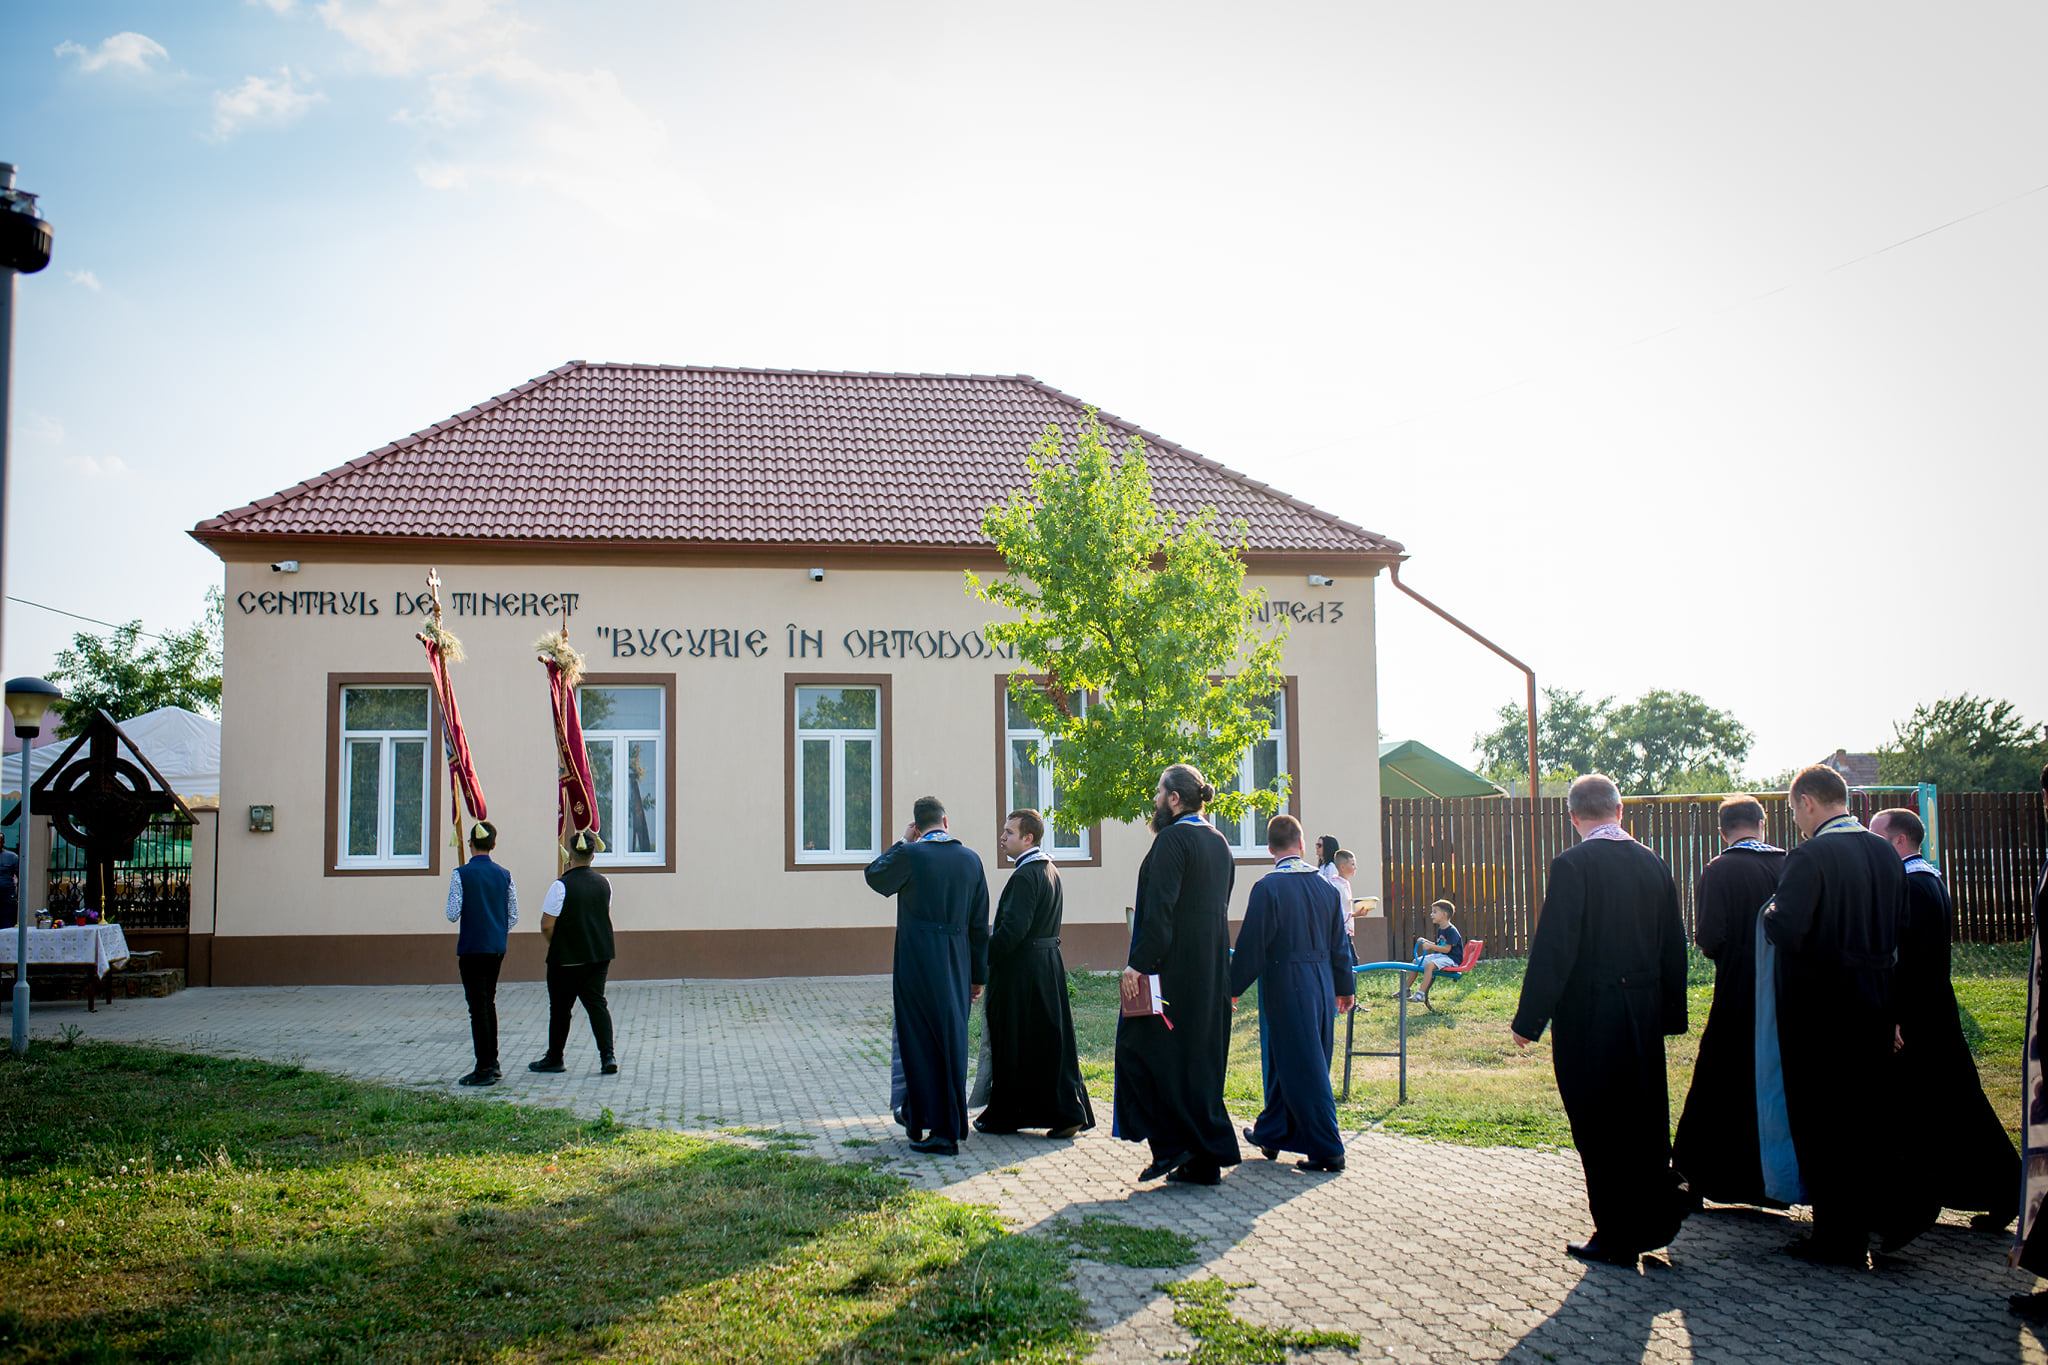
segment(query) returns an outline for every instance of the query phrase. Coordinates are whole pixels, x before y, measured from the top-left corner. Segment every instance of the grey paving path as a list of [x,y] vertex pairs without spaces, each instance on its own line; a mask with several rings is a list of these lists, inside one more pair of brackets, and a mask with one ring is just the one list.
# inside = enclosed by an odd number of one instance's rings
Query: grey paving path
[[[78,1005],[38,1006],[34,1032],[47,1037],[69,1023],[100,1039],[149,1042],[217,1054],[295,1060],[321,1070],[508,1102],[554,1105],[592,1116],[608,1106],[624,1122],[697,1131],[739,1126],[808,1133],[817,1154],[840,1161],[892,1157],[890,1169],[957,1198],[994,1204],[1022,1230],[1095,1212],[1199,1236],[1203,1264],[1171,1273],[1079,1263],[1079,1283],[1102,1331],[1097,1361],[1151,1365],[1192,1347],[1155,1282],[1197,1274],[1254,1282],[1231,1306],[1245,1318],[1275,1326],[1344,1328],[1360,1333],[1363,1358],[1399,1361],[2048,1361],[2043,1334],[2005,1313],[2003,1296],[2037,1282],[2004,1266],[2005,1239],[1948,1223],[1920,1240],[1898,1268],[1854,1274],[1811,1268],[1777,1253],[1800,1229],[1782,1215],[1711,1209],[1691,1222],[1667,1258],[1638,1274],[1571,1262],[1561,1245],[1586,1231],[1578,1165],[1572,1153],[1462,1148],[1367,1132],[1352,1138],[1347,1173],[1315,1177],[1253,1158],[1213,1190],[1131,1187],[1141,1150],[1108,1138],[1106,1124],[1072,1142],[975,1136],[956,1159],[914,1156],[886,1117],[888,982],[878,977],[822,980],[620,982],[610,988],[623,1074],[602,1078],[586,1031],[572,1036],[570,1073],[542,1078],[522,1069],[544,1043],[545,994],[538,984],[507,984],[499,994],[508,1084],[480,1095],[451,1085],[470,1063],[466,1016],[457,987],[213,989],[111,1005],[90,1016]],[[1354,1359],[1328,1350],[1299,1360]]]

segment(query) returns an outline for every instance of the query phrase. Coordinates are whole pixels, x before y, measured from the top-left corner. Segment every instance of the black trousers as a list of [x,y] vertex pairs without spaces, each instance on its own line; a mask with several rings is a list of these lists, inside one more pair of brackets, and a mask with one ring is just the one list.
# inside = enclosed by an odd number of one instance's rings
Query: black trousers
[[604,993],[610,963],[606,961],[568,966],[548,965],[546,977],[550,1007],[550,1022],[547,1058],[560,1060],[567,1042],[573,1006],[579,1001],[584,1005],[601,1058],[610,1060],[614,1055],[613,1025]]
[[504,953],[458,953],[458,967],[469,1011],[477,1070],[483,1072],[499,1070],[498,1029],[495,995]]

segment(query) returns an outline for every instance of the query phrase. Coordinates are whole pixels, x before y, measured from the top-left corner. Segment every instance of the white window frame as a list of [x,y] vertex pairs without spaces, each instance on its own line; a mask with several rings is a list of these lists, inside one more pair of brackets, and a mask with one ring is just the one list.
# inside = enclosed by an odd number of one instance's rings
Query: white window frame
[[1052,742],[1040,728],[1028,726],[1018,727],[1009,724],[1009,694],[1005,691],[1003,701],[1005,726],[1004,761],[1004,793],[1005,813],[1015,798],[1017,765],[1015,742],[1019,740],[1036,740],[1038,748],[1038,787],[1043,803],[1039,808],[1047,827],[1046,839],[1041,846],[1050,858],[1057,862],[1064,861],[1089,862],[1093,857],[1091,828],[1085,826],[1077,831],[1080,842],[1079,847],[1058,847],[1054,815],[1058,798],[1053,773]]
[[[1288,705],[1288,689],[1284,683],[1273,695],[1273,714],[1277,723],[1271,726],[1263,738],[1275,744],[1276,759],[1275,776],[1288,778],[1291,791],[1293,774],[1288,769],[1287,726],[1293,722]],[[1271,818],[1254,812],[1240,819],[1240,831],[1245,842],[1229,842],[1233,855],[1239,858],[1264,858],[1269,852],[1265,839],[1265,822]],[[1248,791],[1253,789],[1255,757],[1259,741],[1254,741],[1240,757],[1233,785],[1219,787],[1221,791]],[[1284,799],[1281,810],[1288,808]]]
[[[796,863],[845,863],[858,859],[873,860],[885,846],[882,826],[888,815],[882,808],[882,688],[871,684],[801,684],[796,691],[799,699],[803,690],[870,691],[875,697],[876,725],[867,729],[823,729],[802,727],[802,706],[795,707],[793,798],[795,805],[795,847],[792,851]],[[870,760],[871,846],[857,849],[845,847],[845,810],[844,805],[846,743],[851,739],[871,742]],[[822,740],[830,741],[830,769],[827,792],[828,807],[827,822],[831,840],[829,848],[807,849],[802,846],[805,822],[804,743]]]
[[[426,684],[344,684],[340,697],[340,744],[338,755],[339,812],[335,855],[336,870],[389,869],[419,869],[429,867],[433,852],[432,805],[435,759],[431,744],[432,700]],[[379,740],[377,854],[352,856],[348,851],[354,775],[350,757],[351,744]],[[429,726],[417,730],[353,729],[347,728],[348,694],[353,691],[417,691],[427,698]],[[422,746],[421,783],[421,851],[416,855],[394,855],[396,789],[393,782],[396,743],[417,740]]]
[[[600,836],[607,848],[593,859],[593,866],[665,866],[667,767],[670,747],[663,729],[584,729],[586,753],[593,743],[608,742],[612,747],[612,808],[598,812]],[[652,852],[627,852],[630,783],[627,779],[631,742],[654,742],[658,766],[650,781],[655,802],[652,817],[655,848]],[[667,689],[657,684],[586,682],[578,687],[579,717],[581,712],[581,693],[585,688],[610,692],[645,691],[657,694],[656,716],[667,718]]]

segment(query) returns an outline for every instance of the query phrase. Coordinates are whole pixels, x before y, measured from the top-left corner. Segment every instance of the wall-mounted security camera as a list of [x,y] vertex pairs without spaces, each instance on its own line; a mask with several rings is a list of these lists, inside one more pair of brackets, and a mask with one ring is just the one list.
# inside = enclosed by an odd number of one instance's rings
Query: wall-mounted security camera
[[1335,585],[1335,580],[1331,577],[1319,574],[1309,574],[1307,578],[1308,585],[1314,587],[1330,587]]
[[301,567],[297,560],[287,560],[270,563],[270,569],[276,573],[297,573]]
[[812,568],[808,570],[808,578],[814,582],[820,582],[824,580],[825,572],[824,568]]

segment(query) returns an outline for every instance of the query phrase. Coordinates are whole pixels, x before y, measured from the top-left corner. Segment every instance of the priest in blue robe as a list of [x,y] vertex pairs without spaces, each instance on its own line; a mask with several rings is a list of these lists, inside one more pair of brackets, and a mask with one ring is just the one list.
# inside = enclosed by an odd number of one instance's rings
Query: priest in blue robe
[[901,1065],[901,1093],[893,1096],[898,1120],[907,1128],[913,1151],[950,1155],[967,1132],[968,1019],[971,1002],[979,998],[988,979],[989,895],[980,858],[948,832],[945,809],[937,797],[919,797],[904,837],[866,867],[865,876],[872,890],[898,899],[893,978],[896,1053]]
[[1301,1170],[1334,1172],[1344,1170],[1345,1156],[1330,1079],[1335,1017],[1350,1008],[1355,978],[1343,925],[1343,908],[1339,891],[1304,860],[1302,825],[1284,813],[1268,823],[1268,847],[1277,867],[1253,886],[1231,964],[1231,992],[1234,1000],[1257,981],[1266,1108],[1243,1136],[1270,1161],[1282,1151],[1302,1152]]

